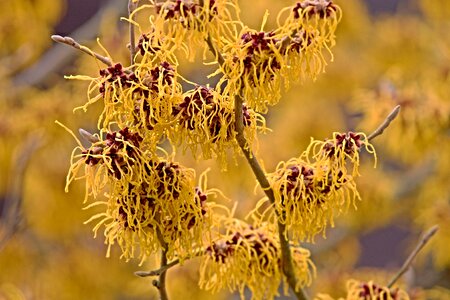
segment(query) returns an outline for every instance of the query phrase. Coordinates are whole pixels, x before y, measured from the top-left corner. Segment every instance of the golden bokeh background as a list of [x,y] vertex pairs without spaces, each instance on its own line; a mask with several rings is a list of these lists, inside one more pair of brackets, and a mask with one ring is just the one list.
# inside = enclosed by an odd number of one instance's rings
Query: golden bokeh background
[[[294,86],[288,91],[283,91],[283,98],[265,117],[272,132],[260,137],[258,154],[268,172],[272,172],[278,162],[300,154],[309,143],[310,137],[325,139],[337,131],[373,131],[396,104],[403,106],[399,118],[374,142],[378,155],[378,165],[375,170],[370,156],[362,156],[361,176],[358,180],[362,201],[339,219],[335,227],[327,232],[327,239],[305,247],[312,249],[313,259],[318,267],[318,277],[309,294],[328,293],[336,297],[344,295],[346,278],[387,282],[391,274],[398,269],[424,231],[436,223],[440,226],[439,232],[426,247],[403,282],[412,299],[450,299],[450,233],[450,2],[446,0],[397,1],[395,6],[384,1],[341,0],[335,2],[341,6],[344,15],[337,33],[337,43],[333,50],[334,60],[316,81]],[[63,45],[55,45],[50,38],[51,34],[70,34],[96,51],[102,51],[95,41],[97,36],[116,61],[128,62],[127,39],[127,23],[118,19],[126,14],[127,1],[97,1],[92,16],[87,16],[82,4],[75,6],[69,1],[22,0],[0,2],[0,159],[0,299],[156,299],[158,295],[150,280],[137,277],[132,272],[150,269],[157,265],[157,257],[141,267],[137,261],[126,262],[119,259],[120,252],[113,247],[111,258],[105,258],[106,249],[101,236],[93,239],[90,225],[82,224],[93,214],[93,210],[83,210],[84,186],[78,182],[65,194],[64,189],[70,154],[75,145],[73,138],[54,122],[59,121],[75,131],[79,128],[95,131],[97,116],[101,108],[97,103],[86,112],[72,110],[86,102],[86,82],[64,80],[63,75],[78,74],[97,75],[100,66],[94,59]],[[227,172],[222,172],[215,161],[198,162],[180,153],[179,160],[199,173],[210,167],[208,185],[220,189],[231,201],[224,203],[231,208],[236,201],[238,217],[244,217],[262,196],[244,159],[231,161]],[[213,295],[198,289],[198,263],[195,259],[182,266],[171,269],[168,276],[169,294],[173,299],[229,299],[237,296],[226,293]],[[270,13],[265,31],[275,27],[277,12],[294,1],[241,0],[242,19],[251,27],[259,29],[265,10]],[[180,61],[183,77],[205,84],[211,68],[202,65],[200,58],[194,62]],[[68,16],[78,18],[78,25],[64,23]]]

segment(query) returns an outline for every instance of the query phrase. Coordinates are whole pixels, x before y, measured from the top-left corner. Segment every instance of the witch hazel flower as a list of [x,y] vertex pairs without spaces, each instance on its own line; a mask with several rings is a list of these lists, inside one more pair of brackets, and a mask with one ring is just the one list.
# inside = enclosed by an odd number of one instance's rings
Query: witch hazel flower
[[150,19],[150,28],[152,28],[153,34],[158,37],[170,37],[170,39],[166,39],[170,49],[181,49],[185,52],[187,57],[192,61],[199,48],[206,50],[204,40],[208,38],[212,39],[220,44],[223,38],[229,38],[236,30],[235,25],[232,21],[233,16],[238,16],[237,1],[233,0],[171,0],[162,2],[152,1],[150,6],[155,9],[156,16]]
[[75,149],[72,158],[72,164],[67,179],[67,189],[73,180],[85,179],[86,191],[85,203],[88,203],[86,208],[103,207],[103,211],[92,216],[86,223],[95,222],[94,228],[95,236],[102,228],[108,248],[107,255],[109,257],[112,245],[119,244],[124,259],[138,258],[142,262],[162,249],[166,249],[168,257],[183,260],[193,255],[196,249],[202,246],[205,234],[212,225],[210,205],[207,199],[211,192],[206,189],[204,174],[200,178],[199,185],[196,185],[195,170],[181,166],[166,154],[158,156],[142,149],[143,137],[127,128],[117,131],[108,132],[103,139],[98,135],[92,135],[82,129],[81,133],[93,144],[87,148],[80,146]]
[[[254,30],[244,27],[234,41],[230,41],[223,46],[224,52],[224,63],[216,73],[224,72],[222,81],[227,83],[227,90],[242,90],[243,96],[252,108],[259,112],[266,113],[269,106],[276,105],[281,97],[280,91],[283,85],[287,89],[293,81],[302,81],[307,78],[315,79],[317,75],[323,72],[328,60],[324,56],[324,51],[331,54],[330,49],[335,44],[334,35],[337,25],[340,20],[340,9],[330,1],[326,1],[327,5],[314,1],[303,1],[281,11],[278,17],[279,28],[268,31],[263,31],[266,20],[265,18],[260,31]],[[289,16],[284,16],[287,11]],[[284,18],[284,23],[280,20]]]
[[314,240],[314,236],[321,233],[325,235],[327,226],[334,226],[334,220],[337,215],[347,211],[350,206],[356,206],[356,200],[360,200],[360,196],[356,186],[355,178],[359,176],[358,170],[359,164],[359,154],[362,146],[375,156],[375,151],[363,133],[350,133],[335,133],[333,139],[322,141],[312,140],[306,151],[299,158],[293,158],[286,162],[280,162],[274,173],[268,174],[275,197],[274,207],[279,220],[286,225],[286,232],[291,232],[294,239],[301,240]]
[[[277,232],[268,224],[261,224],[255,227],[231,218],[227,223],[227,232],[223,237],[216,240],[206,248],[206,253],[200,267],[200,287],[215,292],[227,287],[232,291],[238,290],[242,299],[245,299],[244,291],[247,287],[252,293],[252,299],[271,299],[277,295],[280,285],[285,285],[281,263],[281,252]],[[309,251],[300,247],[293,247],[291,251],[296,275],[298,279],[298,288],[309,285],[315,275],[315,268],[310,259]]]
[[[233,149],[235,153],[240,153],[235,138],[236,133],[235,128],[234,103],[230,98],[219,93],[213,88],[202,86],[197,86],[193,89],[184,93],[184,100],[173,108],[173,113],[176,117],[178,126],[176,130],[172,131],[168,138],[176,144],[181,144],[190,149],[194,156],[200,152],[203,159],[217,158],[221,164],[222,168],[225,168],[226,164],[227,149]],[[244,104],[242,106],[242,115],[245,133],[250,143],[255,141],[257,132],[265,131],[265,119]]]

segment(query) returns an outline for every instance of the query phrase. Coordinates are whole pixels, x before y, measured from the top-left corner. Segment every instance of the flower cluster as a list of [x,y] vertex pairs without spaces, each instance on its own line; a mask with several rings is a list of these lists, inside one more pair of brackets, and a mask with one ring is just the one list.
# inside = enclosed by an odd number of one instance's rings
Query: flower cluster
[[[390,288],[385,286],[379,285],[371,281],[367,282],[363,282],[356,280],[351,279],[347,281],[347,294],[345,298],[340,298],[337,300],[409,300],[410,298],[407,293],[403,290],[399,288]],[[320,294],[314,299],[321,300],[334,300],[334,298],[326,294]]]
[[[99,127],[103,130],[108,130],[110,124],[116,124],[122,128],[129,128],[138,133],[143,139],[144,148],[153,151],[165,139],[177,146],[183,145],[184,149],[190,149],[195,157],[200,152],[203,159],[216,158],[220,161],[222,168],[226,169],[226,150],[230,148],[234,149],[234,154],[239,152],[235,137],[234,101],[231,97],[221,93],[215,89],[197,85],[194,89],[183,92],[176,66],[166,61],[162,61],[158,64],[144,59],[134,65],[134,69],[126,69],[119,63],[100,71],[100,77],[91,79],[93,84],[99,89],[90,87],[90,99],[84,108],[100,99],[104,102],[103,112],[99,118]],[[265,131],[265,121],[263,116],[255,112],[245,104],[242,106],[244,130],[247,139],[250,144],[256,140],[257,132]],[[142,48],[146,56],[150,50],[142,40]]]
[[[198,86],[194,89],[184,93],[184,100],[173,109],[173,113],[176,117],[179,130],[173,130],[174,134],[169,136],[170,140],[174,141],[178,144],[184,141],[186,147],[189,147],[194,155],[198,152],[196,148],[201,148],[202,157],[207,159],[216,156],[225,164],[225,150],[231,147],[238,151],[235,139],[236,131],[235,133],[234,103],[211,88],[202,86]],[[242,105],[244,129],[251,143],[255,137],[257,130],[262,130],[264,127],[264,121],[263,117],[256,113],[245,105]]]
[[[231,291],[238,290],[244,300],[244,290],[247,286],[252,292],[252,299],[270,299],[277,295],[279,286],[282,282],[281,253],[279,242],[275,230],[266,224],[263,224],[259,227],[254,227],[236,220],[227,225],[227,232],[226,236],[214,242],[206,249],[206,253],[200,269],[200,286],[205,289],[215,291],[228,287]],[[310,284],[315,273],[315,268],[309,258],[309,251],[302,248],[293,248],[291,250],[295,267],[294,267],[298,282],[297,288],[303,287]]]
[[363,133],[348,133],[335,133],[333,140],[319,141],[312,141],[309,147],[301,156],[279,164],[276,171],[269,175],[276,198],[275,208],[280,218],[287,226],[287,230],[292,230],[294,238],[312,240],[316,234],[321,233],[325,234],[325,229],[329,223],[333,227],[335,214],[344,211],[359,198],[354,178],[358,176],[359,156],[360,149],[364,146],[371,154],[375,152]]
[[315,16],[321,19],[325,19],[334,15],[339,11],[339,7],[330,0],[305,0],[307,1],[297,2],[293,9],[295,19],[300,19],[305,15],[311,18]]
[[230,22],[232,20],[233,14],[237,16],[237,4],[235,0],[206,0],[202,1],[186,0],[172,0],[159,3],[155,1],[151,6],[155,8],[157,15],[155,19],[150,20],[152,30],[151,34],[158,40],[158,37],[165,36],[171,37],[169,43],[174,47],[170,49],[178,48],[183,49],[189,59],[193,59],[197,49],[205,46],[204,40],[208,37],[218,41],[233,34],[234,29]]
[[240,33],[239,38],[224,45],[225,53],[225,63],[222,69],[226,76],[222,80],[227,81],[229,89],[243,90],[244,97],[256,111],[266,112],[269,106],[274,105],[279,102],[282,79],[287,88],[290,84],[289,80],[302,80],[306,77],[314,78],[325,69],[326,61],[323,55],[323,49],[329,50],[334,44],[334,32],[340,19],[340,8],[330,1],[303,1],[282,11],[279,16],[280,20],[285,10],[290,12],[284,23],[279,25],[278,29],[267,32],[251,30],[245,27]]
[[354,280],[350,280],[347,284],[347,295],[346,300],[404,300],[409,299],[408,295],[402,290],[398,288],[391,288],[376,284],[372,282],[361,282]]
[[[127,68],[118,62],[101,71],[98,78],[90,78],[89,101],[84,107],[101,100],[104,107],[98,121],[99,134],[82,133],[91,144],[87,149],[80,145],[74,150],[67,185],[76,179],[85,178],[88,207],[102,206],[106,209],[87,220],[97,222],[93,229],[96,234],[102,228],[109,251],[113,244],[118,243],[126,260],[137,257],[142,261],[163,248],[165,258],[182,261],[197,254],[204,248],[200,284],[203,289],[216,291],[225,287],[239,291],[242,297],[246,286],[251,290],[255,299],[272,298],[277,295],[280,284],[288,285],[284,272],[286,250],[290,255],[296,282],[290,286],[298,290],[310,284],[316,272],[308,250],[299,247],[281,248],[280,235],[288,236],[290,230],[296,239],[310,238],[324,230],[327,222],[332,223],[335,210],[340,211],[358,196],[353,179],[358,172],[348,170],[349,161],[358,166],[360,148],[372,149],[364,135],[355,133],[335,134],[333,140],[321,142],[315,141],[301,157],[279,165],[278,170],[269,177],[277,200],[273,208],[279,220],[268,223],[259,220],[252,226],[231,217],[215,220],[208,197],[210,193],[203,184],[197,185],[194,171],[179,164],[159,146],[165,141],[174,149],[190,149],[195,157],[219,159],[223,170],[226,166],[227,152],[230,148],[237,152],[256,143],[256,134],[265,129],[264,113],[280,99],[281,83],[289,86],[289,78],[316,77],[326,63],[322,51],[333,46],[335,29],[340,17],[340,9],[330,1],[302,1],[291,7],[283,25],[272,31],[255,31],[244,26],[233,14],[237,9],[236,0],[171,0],[162,2],[150,0],[150,5],[143,5],[129,15],[132,26],[135,13],[151,8],[156,13],[149,18],[150,31],[143,33],[140,24],[141,35],[136,45],[132,45],[132,64]],[[222,75],[215,88],[195,84],[178,74],[178,49],[191,59],[200,45],[217,57],[218,70],[211,75]],[[286,231],[278,235],[275,226],[277,222],[285,224]],[[195,87],[189,90],[184,87],[188,84]],[[225,219],[222,227],[215,226]],[[85,174],[78,177],[82,168]],[[226,228],[224,235],[220,228]]]
[[82,107],[85,111],[88,106],[98,101],[103,101],[103,111],[98,120],[98,127],[103,131],[108,131],[111,124],[115,124],[120,128],[129,128],[140,134],[144,139],[144,143],[155,147],[166,134],[167,129],[171,127],[174,121],[172,110],[182,99],[182,90],[181,85],[178,81],[178,75],[175,66],[165,61],[157,64],[153,62],[141,62],[133,68],[124,68],[120,62],[100,71],[100,76],[96,78],[85,76],[75,76],[71,78],[91,81],[88,93],[89,97],[88,102]]
[[[99,219],[93,230],[97,232],[101,226],[105,226],[104,233],[108,247],[108,256],[111,245],[118,243],[122,250],[122,256],[127,259],[138,257],[143,261],[149,256],[162,248],[166,249],[168,258],[175,256],[182,260],[192,255],[203,241],[203,231],[211,226],[212,221],[207,202],[208,191],[195,185],[195,172],[172,161],[169,157],[163,158],[155,156],[141,150],[142,137],[126,128],[121,130],[107,133],[103,140],[96,136],[92,136],[93,144],[87,149],[81,148],[81,153],[73,156],[74,160],[68,180],[68,184],[77,177],[78,172],[84,165],[85,173],[83,177],[87,182],[86,200],[91,195],[94,201],[87,207],[102,205],[106,206],[106,211],[93,216],[88,222]],[[98,200],[100,193],[104,193],[106,200]],[[134,254],[138,248],[140,254]]]

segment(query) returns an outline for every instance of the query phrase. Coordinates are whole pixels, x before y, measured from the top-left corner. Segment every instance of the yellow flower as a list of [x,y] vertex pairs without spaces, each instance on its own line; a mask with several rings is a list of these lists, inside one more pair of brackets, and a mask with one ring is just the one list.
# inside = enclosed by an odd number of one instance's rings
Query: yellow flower
[[[347,281],[347,296],[344,298],[339,298],[339,300],[408,300],[410,299],[407,293],[403,290],[399,288],[391,288],[376,284],[371,281],[367,282],[363,282],[351,279]],[[317,300],[333,300],[333,298],[326,294],[319,294],[314,298]]]
[[[200,287],[215,292],[226,287],[233,291],[238,289],[243,300],[244,298],[244,290],[247,286],[252,293],[252,299],[271,299],[277,295],[280,284],[284,281],[281,266],[281,252],[276,230],[265,223],[256,228],[237,220],[231,220],[226,224],[227,232],[224,238],[217,240],[208,247],[200,268]],[[303,287],[310,284],[315,273],[315,269],[309,257],[309,251],[302,248],[292,248],[292,252],[295,274],[298,280],[298,288]]]
[[[129,259],[137,257],[143,262],[146,258],[162,248],[166,248],[168,258],[178,257],[181,261],[192,255],[203,242],[205,229],[209,230],[212,221],[206,201],[209,192],[195,186],[195,172],[174,162],[169,158],[160,158],[140,150],[142,139],[137,133],[131,132],[127,127],[119,131],[107,133],[104,139],[84,133],[94,144],[88,149],[77,147],[74,152],[81,150],[81,154],[73,155],[74,162],[69,172],[67,186],[72,180],[82,178],[86,180],[86,200],[91,196],[94,201],[86,207],[105,206],[105,211],[96,214],[87,221],[100,220],[94,227],[95,234],[103,226],[109,256],[110,247],[117,242],[122,250],[122,257]],[[86,173],[80,177],[76,177],[83,165]]]
[[[334,32],[340,19],[340,8],[330,1],[302,1],[292,7],[288,7],[281,11],[278,18],[279,25],[277,29],[269,32],[252,30],[244,27],[235,41],[224,45],[224,56],[225,62],[221,69],[225,76],[221,79],[228,84],[224,91],[242,91],[244,97],[251,107],[260,112],[266,113],[269,106],[277,104],[281,96],[280,92],[282,81],[287,89],[291,81],[302,80],[307,77],[315,79],[318,74],[324,71],[326,60],[322,53],[324,48],[331,54],[330,48],[335,44]],[[280,20],[285,10],[290,12],[283,25]],[[261,28],[265,26],[265,19]]]
[[[173,111],[177,118],[178,128],[169,132],[169,139],[176,144],[184,143],[184,146],[190,148],[195,157],[200,147],[203,160],[213,157],[217,157],[221,164],[222,168],[226,168],[226,150],[232,148],[236,154],[240,152],[235,137],[236,133],[235,129],[234,102],[220,94],[212,88],[198,86],[194,89],[184,93],[184,101],[175,107]],[[255,141],[257,132],[265,130],[265,122],[264,117],[250,109],[245,104],[242,106],[244,130],[247,140],[250,144]]]
[[[346,211],[351,204],[355,205],[355,200],[360,198],[354,178],[358,176],[359,154],[361,147],[365,146],[369,152],[374,153],[372,146],[367,142],[364,134],[351,132],[341,134],[336,132],[332,141],[312,141],[306,151],[298,158],[293,158],[287,162],[282,162],[277,166],[277,170],[269,176],[275,196],[275,202],[274,206],[280,221],[286,225],[286,231],[292,231],[293,239],[312,240],[316,234],[324,233],[329,223],[333,227],[335,215]],[[348,164],[353,165],[350,172],[348,168]]]
[[152,1],[151,7],[156,8],[157,17],[150,17],[150,28],[155,31],[157,36],[167,37],[169,43],[173,45],[170,49],[182,49],[190,60],[193,59],[198,48],[206,50],[204,40],[209,37],[218,43],[219,47],[222,43],[221,40],[232,35],[235,30],[235,24],[231,20],[237,16],[237,1],[233,0],[206,0],[202,1],[182,0],[172,0],[159,3],[156,1]]
[[367,282],[360,282],[356,280],[349,280],[347,283],[347,295],[346,300],[409,300],[409,297],[406,292],[401,289],[397,288],[390,288],[380,285],[376,284],[371,281]]
[[[339,181],[339,177],[344,176],[349,172],[353,177],[359,176],[358,170],[359,166],[359,151],[364,147],[367,152],[374,155],[375,160],[376,158],[375,149],[367,140],[365,133],[353,133],[355,132],[342,133],[334,132],[332,140],[320,141],[312,141],[302,156],[307,162],[311,161],[309,157],[312,156],[312,159],[317,162],[324,162],[328,165],[328,169],[333,180]],[[350,164],[352,167],[350,173],[348,167]]]

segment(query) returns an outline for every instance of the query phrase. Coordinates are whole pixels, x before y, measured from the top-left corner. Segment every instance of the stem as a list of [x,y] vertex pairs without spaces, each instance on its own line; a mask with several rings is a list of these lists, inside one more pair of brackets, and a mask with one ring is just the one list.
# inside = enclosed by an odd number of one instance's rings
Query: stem
[[160,296],[160,300],[169,300],[166,287],[166,278],[167,270],[169,269],[168,264],[167,254],[168,252],[168,246],[163,237],[159,229],[157,229],[157,236],[162,248],[161,255],[161,259],[159,279],[157,280],[153,280],[152,284],[158,289]]
[[[235,105],[234,109],[235,117],[235,122],[236,140],[248,162],[258,182],[271,203],[275,204],[275,198],[274,193],[267,178],[263,169],[248,144],[244,134],[243,112],[242,107],[244,102],[242,97],[239,93],[235,95]],[[287,279],[289,285],[299,300],[307,300],[308,298],[302,288],[297,290],[296,287],[297,280],[295,276],[292,260],[289,242],[285,233],[286,231],[286,226],[280,222],[278,217],[277,223],[281,249],[282,253],[282,269],[284,274]],[[210,36],[208,36],[206,40],[209,49],[215,56],[220,66],[223,66],[224,62],[224,58],[215,46]]]
[[209,49],[213,54],[216,58],[220,66],[223,66],[225,61],[222,55],[216,48],[213,43],[212,39],[211,38],[209,34],[207,38],[206,37],[206,42],[209,48]]
[[367,137],[367,140],[370,141],[383,133],[384,131],[397,116],[399,114],[401,106],[399,105],[397,105],[386,118],[382,124],[373,132]]
[[93,51],[86,47],[81,45],[76,41],[72,38],[67,36],[63,37],[59,35],[52,35],[51,38],[53,41],[71,46],[76,49],[80,50],[94,57],[101,62],[110,67],[112,66],[112,64],[111,60],[107,57],[105,57]]
[[135,2],[133,0],[129,0],[128,3],[128,13],[130,21],[129,23],[129,30],[130,44],[129,48],[130,54],[130,65],[132,66],[134,63],[134,58],[136,54],[135,35],[135,27],[133,23],[131,21],[134,21],[134,15],[131,14],[135,11],[138,6],[139,2],[139,0]]
[[[157,281],[158,285],[154,285],[158,288],[160,295],[160,299],[163,300],[167,300],[169,299],[167,294],[166,285],[166,281],[167,269],[163,270],[159,276],[159,280]],[[166,267],[168,262],[167,257],[167,250],[166,248],[162,250],[161,257],[161,268],[162,268]]]
[[389,288],[391,288],[402,275],[410,268],[413,261],[418,254],[421,250],[428,242],[438,230],[440,226],[436,225],[435,225],[429,229],[422,237],[419,241],[415,248],[406,260],[398,272],[393,277],[389,282],[387,286]]
[[177,259],[167,264],[163,266],[162,266],[158,269],[150,271],[138,271],[134,274],[140,277],[159,276],[163,273],[161,272],[165,272],[170,268],[179,264],[181,260]]
[[[169,263],[168,263],[160,268],[155,270],[147,271],[139,271],[135,272],[136,277],[137,276],[144,277],[155,276],[159,276],[163,271],[167,271],[168,269],[180,264],[181,261],[178,259],[176,259]],[[193,256],[191,258],[197,257],[205,254],[205,251],[202,249],[198,250],[200,251],[195,252]]]

